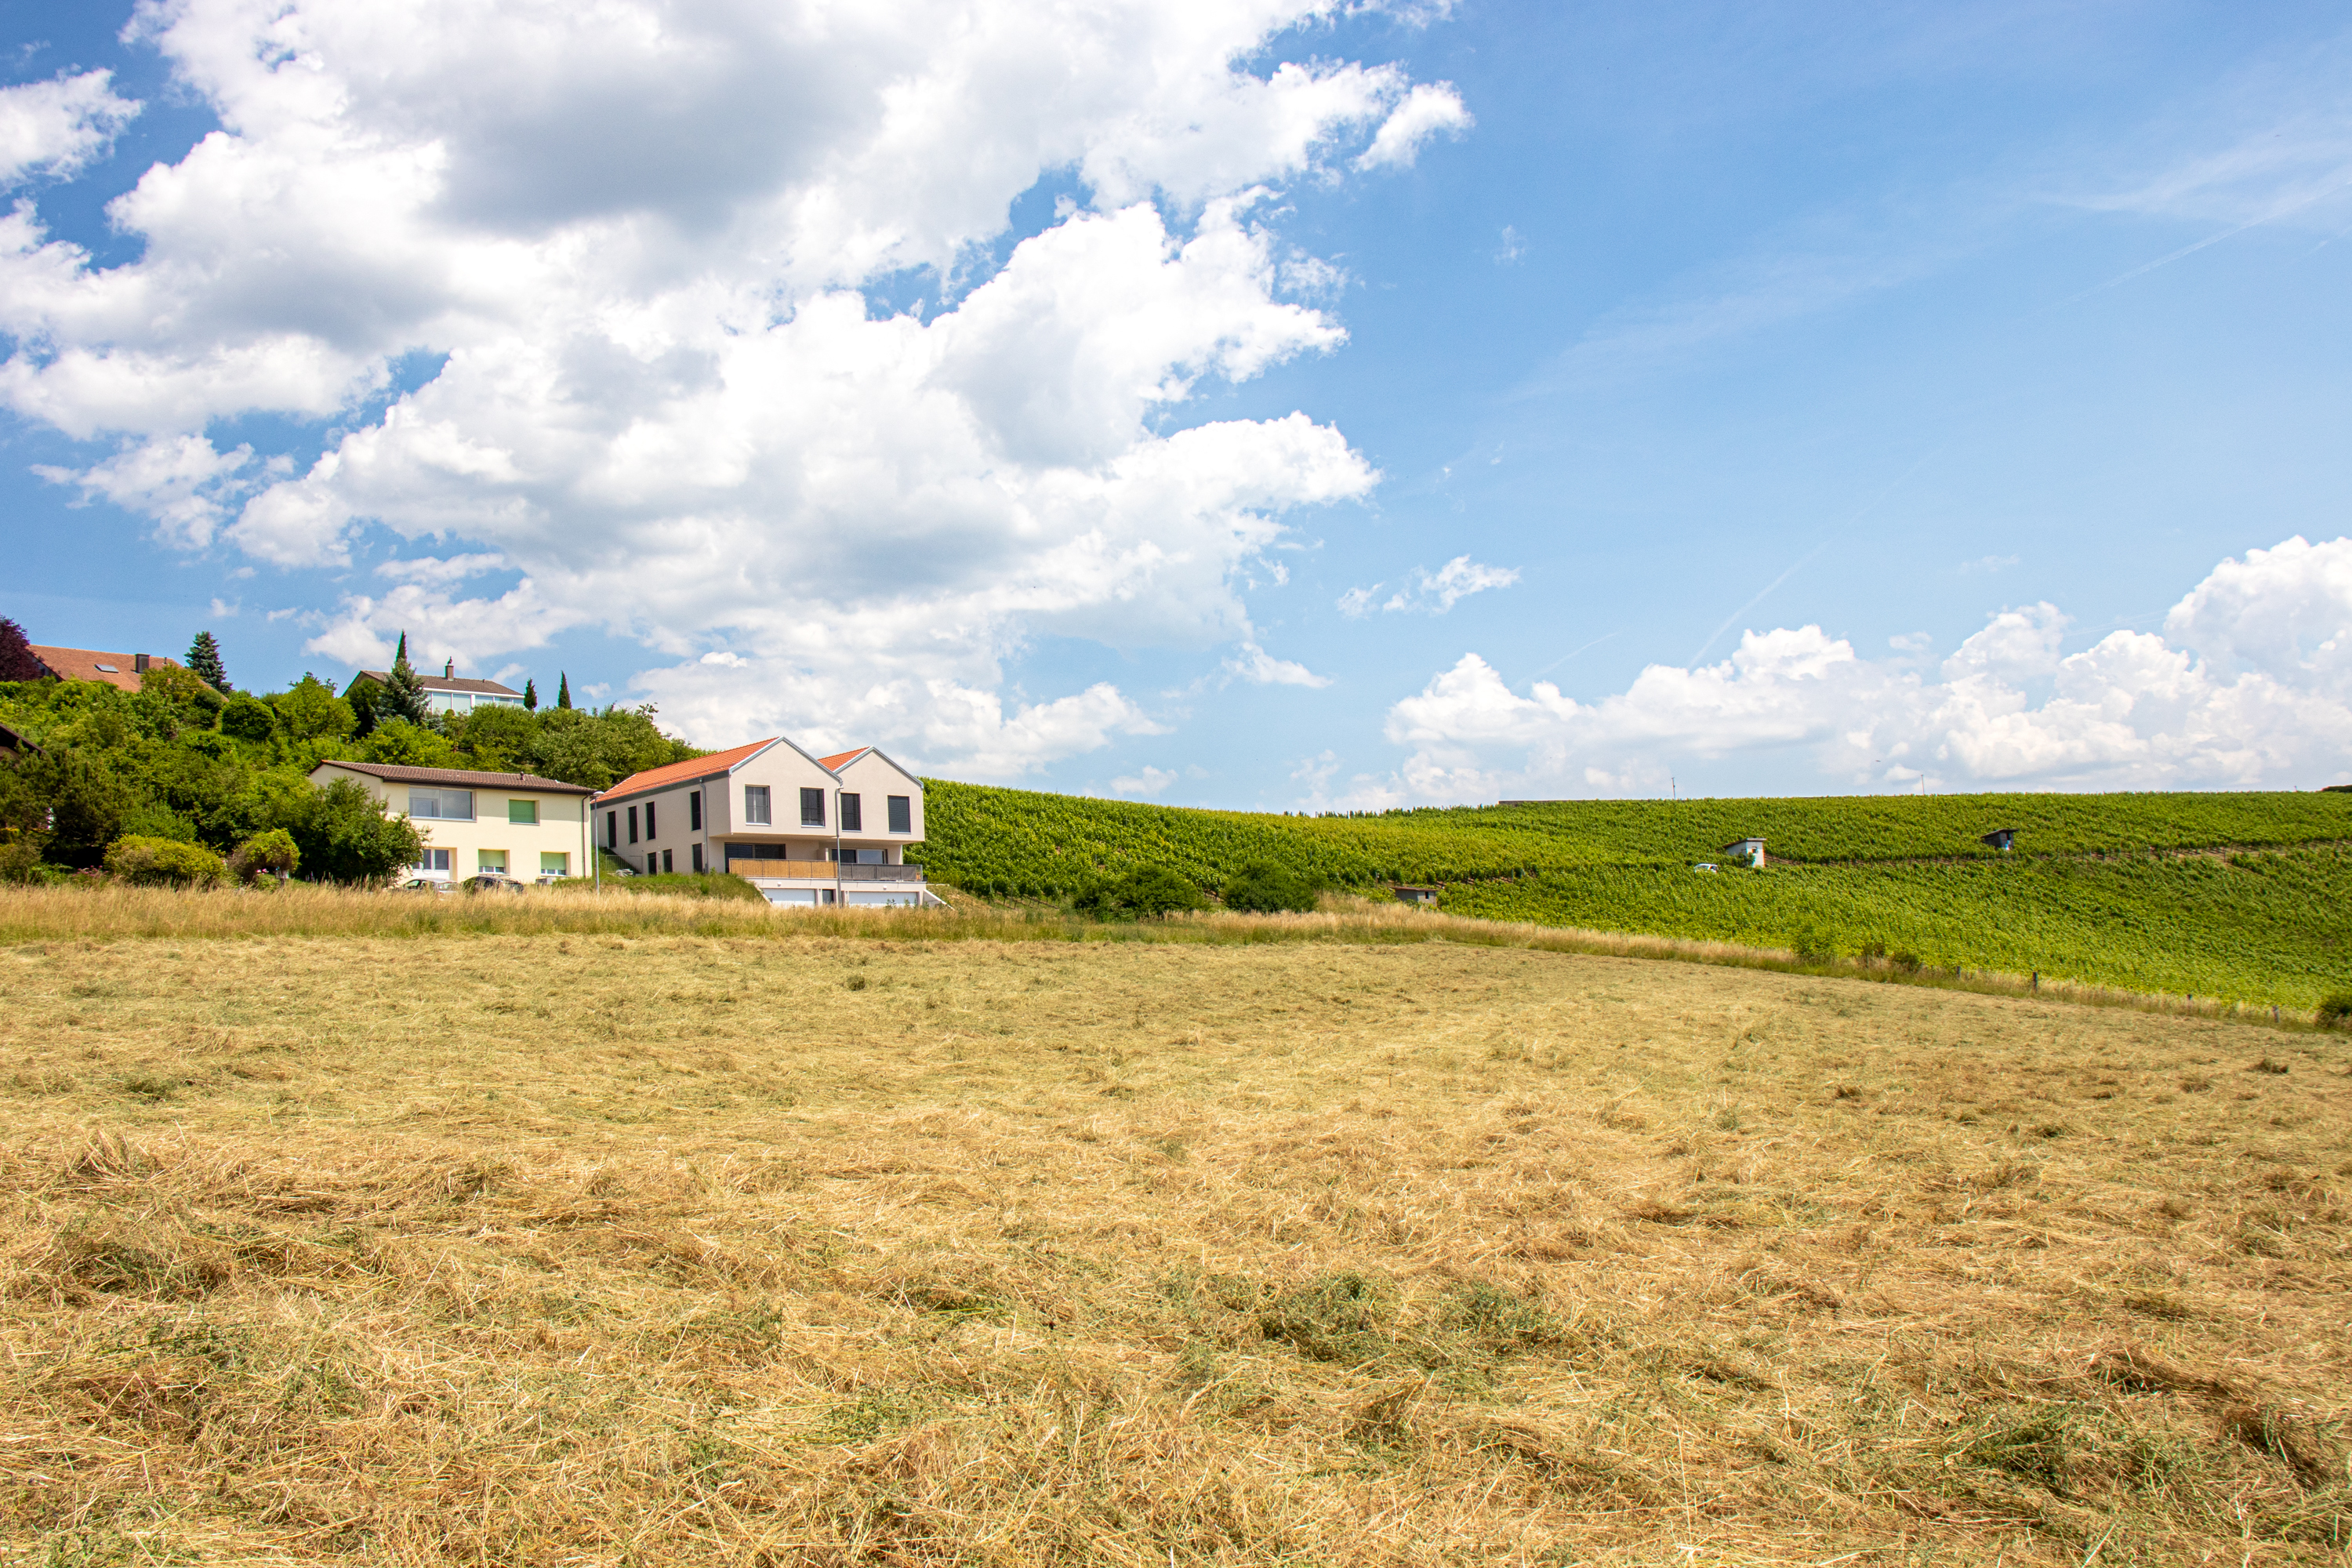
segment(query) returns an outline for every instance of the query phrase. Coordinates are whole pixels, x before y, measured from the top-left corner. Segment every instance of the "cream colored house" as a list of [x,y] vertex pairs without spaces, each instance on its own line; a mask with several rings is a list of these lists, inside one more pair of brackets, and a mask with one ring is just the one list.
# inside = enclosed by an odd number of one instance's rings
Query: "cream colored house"
[[425,861],[413,873],[425,878],[459,879],[488,873],[528,882],[589,874],[589,788],[530,775],[331,761],[321,763],[308,775],[318,785],[349,778],[385,803],[392,814],[406,816],[425,839]]
[[907,863],[904,853],[924,839],[923,791],[920,781],[877,750],[864,748],[819,759],[779,737],[641,772],[600,795],[593,804],[597,841],[633,868],[647,873],[729,870],[753,882],[773,904],[784,906],[937,904],[919,863]]

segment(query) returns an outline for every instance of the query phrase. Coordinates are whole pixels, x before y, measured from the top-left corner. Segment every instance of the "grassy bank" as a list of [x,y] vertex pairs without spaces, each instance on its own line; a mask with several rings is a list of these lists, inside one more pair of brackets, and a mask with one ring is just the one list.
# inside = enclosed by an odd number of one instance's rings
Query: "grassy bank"
[[2336,1563],[2352,1524],[2342,1443],[2352,1277],[2352,1082],[2343,1037],[1793,975],[1442,944],[1048,943],[698,937],[675,930],[422,943],[384,938],[58,943],[2,951],[0,1197],[0,1559],[47,1563]]

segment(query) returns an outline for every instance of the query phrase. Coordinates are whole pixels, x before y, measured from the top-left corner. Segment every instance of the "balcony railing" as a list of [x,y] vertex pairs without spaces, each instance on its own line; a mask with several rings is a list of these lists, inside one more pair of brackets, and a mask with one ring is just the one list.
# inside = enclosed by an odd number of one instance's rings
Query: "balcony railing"
[[736,858],[727,862],[727,869],[735,875],[747,878],[801,879],[850,882],[923,882],[925,870],[919,865],[878,865]]

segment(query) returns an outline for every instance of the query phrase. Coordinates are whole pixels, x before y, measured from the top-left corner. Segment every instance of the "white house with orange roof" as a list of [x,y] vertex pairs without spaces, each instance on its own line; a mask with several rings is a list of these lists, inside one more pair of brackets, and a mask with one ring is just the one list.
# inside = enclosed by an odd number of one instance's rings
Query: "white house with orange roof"
[[631,868],[647,874],[724,869],[748,879],[773,903],[788,907],[937,903],[919,864],[907,863],[904,852],[924,840],[923,790],[919,780],[877,750],[867,747],[817,759],[783,738],[773,738],[635,773],[602,794],[595,802],[597,841]]

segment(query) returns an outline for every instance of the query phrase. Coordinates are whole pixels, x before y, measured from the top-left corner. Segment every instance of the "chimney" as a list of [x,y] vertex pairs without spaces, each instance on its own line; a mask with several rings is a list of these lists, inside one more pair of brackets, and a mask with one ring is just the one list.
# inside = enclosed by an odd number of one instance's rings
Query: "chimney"
[[150,669],[150,656],[144,653],[141,653],[134,656],[133,662],[135,671],[143,675]]
[[445,664],[445,679],[454,679],[454,658]]

